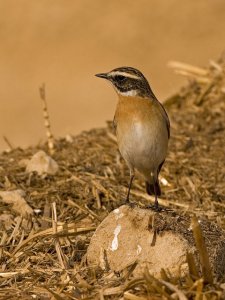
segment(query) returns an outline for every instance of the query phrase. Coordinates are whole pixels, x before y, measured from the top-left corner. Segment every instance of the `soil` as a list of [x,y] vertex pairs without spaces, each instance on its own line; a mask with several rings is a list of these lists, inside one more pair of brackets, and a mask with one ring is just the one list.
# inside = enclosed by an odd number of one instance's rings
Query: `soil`
[[[8,204],[1,202],[0,245],[0,261],[1,265],[0,278],[0,299],[59,299],[120,299],[123,295],[125,299],[132,299],[133,294],[144,298],[148,295],[160,300],[162,295],[169,297],[178,290],[189,299],[196,295],[205,295],[206,299],[224,299],[224,278],[209,284],[198,277],[172,278],[169,272],[163,271],[164,276],[162,281],[157,280],[147,271],[138,279],[132,279],[132,268],[122,277],[115,273],[89,268],[86,264],[86,251],[94,231],[103,219],[114,209],[120,206],[125,199],[129,175],[128,170],[118,151],[110,121],[106,128],[89,130],[75,137],[69,136],[55,141],[54,153],[49,153],[47,143],[25,149],[17,148],[0,154],[0,187],[1,191],[23,190],[26,194],[25,199],[35,214],[23,218]],[[205,220],[221,231],[225,230],[225,203],[225,168],[224,164],[225,108],[225,62],[221,59],[208,67],[205,75],[193,76],[189,84],[166,102],[172,126],[168,157],[161,173],[162,197],[159,201],[161,205],[174,210],[177,215],[189,217],[193,215]],[[39,150],[45,151],[59,164],[59,171],[54,175],[40,175],[26,172],[26,162]],[[147,205],[154,200],[145,193],[144,183],[140,180],[135,179],[130,200],[141,205]],[[159,221],[158,227],[161,231],[179,227],[183,223],[174,222],[170,228],[165,228],[164,223]],[[206,241],[209,247],[215,247],[213,237]],[[225,261],[220,261],[222,270]]]

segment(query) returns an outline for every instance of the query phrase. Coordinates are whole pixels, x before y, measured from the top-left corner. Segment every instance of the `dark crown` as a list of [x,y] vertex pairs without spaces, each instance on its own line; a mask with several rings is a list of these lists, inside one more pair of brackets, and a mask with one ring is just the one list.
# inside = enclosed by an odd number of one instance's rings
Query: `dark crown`
[[151,97],[156,98],[150,87],[150,86],[147,80],[142,73],[138,70],[134,68],[130,67],[122,67],[114,69],[113,70],[107,73],[107,79],[111,81],[119,93],[127,93],[130,91],[135,91],[137,96],[143,97],[146,98]]

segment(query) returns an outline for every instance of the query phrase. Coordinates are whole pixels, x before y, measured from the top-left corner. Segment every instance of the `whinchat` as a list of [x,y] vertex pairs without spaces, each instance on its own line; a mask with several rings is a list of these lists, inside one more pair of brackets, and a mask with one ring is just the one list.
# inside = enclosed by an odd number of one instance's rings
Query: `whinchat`
[[146,182],[146,190],[149,195],[155,195],[155,201],[154,207],[158,210],[159,206],[157,197],[161,195],[161,191],[158,178],[159,173],[165,160],[170,134],[170,124],[168,116],[162,104],[158,101],[151,88],[147,80],[139,70],[131,67],[119,67],[107,73],[96,74],[96,76],[110,81],[118,95],[119,100],[117,106],[113,123],[115,128],[118,143],[119,151],[129,167],[130,173],[130,181],[126,200],[129,204],[129,197],[133,179],[135,175],[135,171],[138,171],[144,178]]

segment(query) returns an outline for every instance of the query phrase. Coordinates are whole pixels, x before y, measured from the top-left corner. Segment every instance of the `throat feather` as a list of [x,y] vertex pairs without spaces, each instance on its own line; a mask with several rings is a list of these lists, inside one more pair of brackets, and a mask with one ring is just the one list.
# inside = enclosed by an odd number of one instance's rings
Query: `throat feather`
[[132,97],[133,97],[137,96],[138,92],[137,94],[137,90],[131,90],[127,91],[123,91],[125,92],[119,91],[117,92],[123,96]]

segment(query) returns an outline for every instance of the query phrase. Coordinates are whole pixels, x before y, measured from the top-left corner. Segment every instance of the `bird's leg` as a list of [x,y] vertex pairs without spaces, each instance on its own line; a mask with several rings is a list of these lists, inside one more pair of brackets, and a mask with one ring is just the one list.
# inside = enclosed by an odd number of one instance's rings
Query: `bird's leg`
[[129,199],[130,193],[131,188],[134,177],[134,172],[132,171],[130,171],[130,180],[128,190],[126,199],[126,203],[129,203]]
[[159,207],[158,198],[156,187],[156,182],[154,182],[154,191],[155,197],[154,208],[156,211],[160,211],[162,209]]

